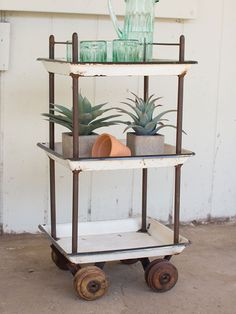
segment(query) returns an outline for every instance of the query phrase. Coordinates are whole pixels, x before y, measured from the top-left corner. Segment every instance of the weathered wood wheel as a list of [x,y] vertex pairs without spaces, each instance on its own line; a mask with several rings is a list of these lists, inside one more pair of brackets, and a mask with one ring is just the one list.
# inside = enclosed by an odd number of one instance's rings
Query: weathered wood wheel
[[149,264],[145,270],[145,280],[148,286],[148,275],[150,270],[153,266],[154,265],[158,263],[163,261],[163,259],[156,259],[154,260]]
[[52,250],[51,251],[51,256],[52,260],[59,269],[64,270],[68,270],[67,264],[68,262],[66,258],[53,246],[51,246]]
[[124,260],[119,261],[123,264],[127,265],[131,265],[136,263],[140,260],[138,259],[127,259],[125,260]]
[[80,297],[88,301],[96,300],[97,299],[103,296],[107,292],[108,288],[108,281],[104,272],[104,271],[99,268],[95,266],[89,266],[81,269],[75,274],[74,281],[74,286],[75,290]]
[[178,279],[178,272],[175,266],[168,261],[164,260],[155,260],[148,266],[145,272],[145,278],[148,285],[153,291],[158,292],[165,292],[173,288],[175,285]]

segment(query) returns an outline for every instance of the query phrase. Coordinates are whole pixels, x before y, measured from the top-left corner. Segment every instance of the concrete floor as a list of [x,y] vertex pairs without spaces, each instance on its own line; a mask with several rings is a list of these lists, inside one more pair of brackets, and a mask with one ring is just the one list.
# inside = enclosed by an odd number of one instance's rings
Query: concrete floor
[[58,270],[50,259],[49,242],[41,235],[30,235],[4,236],[0,237],[0,314],[33,314],[37,313],[72,314],[114,314],[184,314],[215,314],[219,313],[226,314],[236,314],[236,225],[224,225],[190,226],[182,228],[181,233],[193,242],[192,246],[186,249],[181,255],[175,257],[171,260],[179,270],[179,280],[176,286],[169,292],[162,294],[157,294],[149,290],[144,281],[142,268],[139,264],[128,266],[117,263],[108,264],[105,269],[110,281],[110,288],[108,294],[100,300],[89,302],[83,301],[77,298],[72,287],[72,277],[69,273]]

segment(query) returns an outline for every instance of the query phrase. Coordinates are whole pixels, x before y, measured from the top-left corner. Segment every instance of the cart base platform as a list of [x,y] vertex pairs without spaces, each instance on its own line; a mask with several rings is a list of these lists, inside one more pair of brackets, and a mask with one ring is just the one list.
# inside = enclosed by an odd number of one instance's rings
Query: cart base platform
[[129,219],[107,221],[85,222],[79,224],[78,250],[77,254],[72,254],[71,246],[72,240],[71,236],[72,232],[72,228],[71,224],[57,224],[57,241],[51,237],[51,228],[47,225],[39,225],[40,230],[47,234],[53,245],[72,263],[79,264],[93,263],[109,261],[150,257],[172,255],[181,253],[189,243],[187,239],[181,236],[178,244],[173,244],[173,231],[156,220],[148,218],[148,228],[146,233],[140,232],[141,222],[141,218],[131,218]]

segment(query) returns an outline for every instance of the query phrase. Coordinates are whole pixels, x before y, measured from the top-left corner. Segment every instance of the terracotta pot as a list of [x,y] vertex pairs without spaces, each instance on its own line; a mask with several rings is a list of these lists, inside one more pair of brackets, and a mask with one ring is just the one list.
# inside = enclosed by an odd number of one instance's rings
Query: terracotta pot
[[[91,157],[92,152],[92,148],[95,142],[99,135],[95,134],[91,135],[78,136],[80,137],[78,139],[79,143],[79,157],[85,158],[86,157]],[[68,132],[66,133],[62,133],[62,149],[63,157],[66,158],[73,158],[73,138],[72,133]]]
[[92,157],[116,157],[127,156],[131,156],[131,152],[129,148],[122,143],[113,136],[109,134],[101,134],[97,139],[92,149]]
[[156,155],[160,155],[164,153],[164,135],[158,135],[160,134],[154,135],[150,135],[146,136],[142,135],[137,135],[134,133],[128,133],[127,136],[127,145],[130,149],[132,154],[132,156],[137,156]]

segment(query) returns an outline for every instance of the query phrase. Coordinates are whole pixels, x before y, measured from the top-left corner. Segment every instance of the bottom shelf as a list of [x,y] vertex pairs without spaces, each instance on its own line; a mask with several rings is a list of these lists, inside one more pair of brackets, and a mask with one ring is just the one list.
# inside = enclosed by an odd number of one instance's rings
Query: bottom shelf
[[148,218],[148,233],[139,232],[141,224],[141,218],[133,218],[129,219],[108,221],[88,222],[79,224],[78,253],[73,256],[71,248],[71,240],[72,228],[71,224],[61,224],[57,225],[57,240],[54,240],[51,236],[50,226],[46,225],[39,225],[39,229],[45,233],[62,254],[66,256],[71,262],[78,264],[99,262],[148,257],[153,257],[178,254],[182,252],[189,242],[186,238],[180,236],[179,240],[179,244],[173,244],[173,231],[156,220]]

